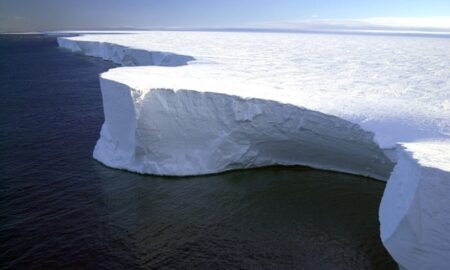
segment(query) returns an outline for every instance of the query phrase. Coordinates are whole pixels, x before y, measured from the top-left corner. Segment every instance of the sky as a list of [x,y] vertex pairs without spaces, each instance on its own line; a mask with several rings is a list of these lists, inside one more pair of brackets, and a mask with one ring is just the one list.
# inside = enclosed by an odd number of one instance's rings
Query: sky
[[276,28],[341,27],[345,28],[358,27],[393,27],[403,28],[412,25],[414,29],[426,28],[427,29],[450,30],[450,0],[374,0],[370,1],[358,0],[174,0],[0,0],[0,32],[48,31],[55,30],[83,30],[124,29],[131,28],[144,29],[167,28],[236,28],[261,27]]

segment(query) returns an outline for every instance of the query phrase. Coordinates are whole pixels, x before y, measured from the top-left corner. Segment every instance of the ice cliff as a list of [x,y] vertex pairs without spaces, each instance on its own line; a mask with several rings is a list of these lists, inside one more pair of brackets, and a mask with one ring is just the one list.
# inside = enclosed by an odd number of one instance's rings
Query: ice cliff
[[[112,70],[101,75],[101,82],[105,116],[105,122],[102,128],[101,135],[94,152],[94,157],[106,165],[142,173],[185,176],[220,172],[234,169],[273,165],[306,165],[311,167],[365,175],[380,179],[386,179],[392,167],[391,163],[373,141],[373,134],[362,130],[359,126],[333,116],[295,106],[257,98],[248,99],[218,92],[204,92],[190,86],[203,81],[186,82],[186,89],[174,87],[169,83],[158,84],[158,79],[150,80],[160,73],[149,69],[126,72],[122,68]],[[148,78],[150,85],[142,88],[132,87],[133,83],[144,77]],[[184,67],[166,68],[166,76],[177,76]],[[127,74],[126,79],[117,73]]]
[[448,269],[450,265],[450,162],[450,141],[428,141],[428,142],[410,143],[398,146],[398,161],[385,189],[380,208],[381,238],[389,252],[403,269]]
[[[105,118],[94,153],[96,159],[109,166],[142,173],[166,175],[191,175],[220,172],[232,169],[272,165],[305,165],[316,168],[358,174],[388,181],[380,209],[381,237],[385,246],[401,267],[408,269],[445,269],[450,263],[450,181],[449,154],[450,100],[447,91],[424,92],[419,86],[432,84],[446,89],[450,76],[442,72],[439,60],[450,47],[442,47],[440,41],[432,43],[433,54],[426,55],[428,43],[419,43],[421,49],[427,57],[418,62],[408,56],[416,50],[407,48],[403,40],[396,40],[391,44],[380,43],[378,48],[384,62],[390,61],[394,68],[387,69],[364,51],[359,49],[374,41],[358,40],[355,46],[346,40],[339,40],[365,57],[357,56],[346,48],[348,58],[333,62],[326,60],[328,51],[320,49],[334,42],[336,38],[315,37],[321,46],[301,48],[324,59],[309,61],[304,54],[295,62],[287,61],[293,54],[274,50],[273,43],[280,42],[278,37],[270,38],[265,35],[254,35],[249,38],[242,34],[238,38],[222,33],[218,42],[217,34],[179,33],[159,33],[153,34],[84,36],[58,39],[59,45],[72,51],[103,58],[124,66],[146,66],[142,67],[123,67],[112,69],[100,76]],[[421,67],[426,63],[429,77],[421,77],[408,69],[410,65]],[[278,47],[288,49],[300,35],[293,37],[286,34]],[[396,147],[392,157],[397,163],[391,175],[393,165],[380,148]],[[329,57],[335,59],[339,49],[333,49]],[[268,50],[254,44],[273,44]],[[409,63],[405,66],[396,64],[401,58]],[[317,70],[308,70],[317,65]],[[306,41],[314,40],[310,35]]]
[[146,66],[150,65],[163,66],[175,66],[184,65],[189,61],[193,60],[193,57],[184,55],[179,55],[172,53],[157,51],[151,51],[140,49],[134,49],[119,45],[106,42],[91,42],[87,41],[83,42],[73,42],[69,39],[62,38],[58,38],[58,42],[59,46],[75,52],[79,52],[89,56],[99,57],[105,60],[108,60],[123,66]]

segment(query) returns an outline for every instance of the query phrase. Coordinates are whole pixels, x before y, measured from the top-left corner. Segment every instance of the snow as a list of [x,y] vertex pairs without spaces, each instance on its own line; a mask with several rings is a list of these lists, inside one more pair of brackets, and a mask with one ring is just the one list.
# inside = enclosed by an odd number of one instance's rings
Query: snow
[[[187,69],[196,68],[200,77],[206,78],[216,74],[224,77],[219,83],[215,83],[213,88],[225,82],[232,81],[236,78],[264,86],[269,92],[273,92],[271,99],[334,115],[359,124],[367,130],[375,132],[377,141],[383,148],[394,147],[397,142],[406,142],[450,136],[450,73],[447,68],[450,61],[450,39],[401,37],[328,35],[273,33],[225,33],[203,32],[146,32],[148,33],[88,35],[61,39],[77,41],[92,41],[112,43],[127,47],[154,52],[165,52],[194,57],[196,61],[190,61]],[[178,80],[181,84],[185,78],[172,78],[171,82]],[[401,130],[390,130],[400,126]],[[411,132],[401,132],[407,129]]]
[[[389,178],[380,211],[382,241],[401,267],[408,269],[441,269],[448,264],[450,233],[449,189],[450,111],[450,39],[429,37],[363,36],[274,33],[157,32],[141,32],[126,34],[93,34],[58,39],[59,45],[73,51],[110,60],[129,67],[114,68],[101,75],[102,94],[104,102],[105,120],[93,157],[109,166],[144,173],[171,175],[185,175],[211,173],[232,169],[276,164],[289,165],[297,164],[370,176],[379,179]],[[392,165],[377,146],[396,156],[397,165],[390,176]]]

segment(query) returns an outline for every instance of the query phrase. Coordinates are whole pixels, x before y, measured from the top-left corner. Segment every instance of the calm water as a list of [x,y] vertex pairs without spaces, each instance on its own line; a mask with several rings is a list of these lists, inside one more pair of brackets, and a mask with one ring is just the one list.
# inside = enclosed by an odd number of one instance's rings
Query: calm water
[[379,241],[378,207],[384,187],[383,183],[360,177],[296,167],[288,168],[269,168],[233,172],[205,177],[175,178],[144,176],[106,168],[91,158],[91,153],[96,141],[103,118],[102,107],[97,74],[111,67],[110,63],[72,54],[57,48],[55,38],[40,36],[0,36],[0,269],[7,269],[394,269],[395,265]]

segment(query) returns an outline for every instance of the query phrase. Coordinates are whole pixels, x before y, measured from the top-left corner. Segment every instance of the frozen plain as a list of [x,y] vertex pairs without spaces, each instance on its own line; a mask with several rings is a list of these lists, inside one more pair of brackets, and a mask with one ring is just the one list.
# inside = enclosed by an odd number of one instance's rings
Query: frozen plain
[[[93,156],[107,165],[139,172],[178,175],[209,173],[238,168],[276,164],[298,164],[371,176],[380,179],[390,178],[380,208],[381,237],[387,249],[402,267],[409,269],[443,269],[449,265],[450,243],[450,76],[450,39],[383,36],[260,33],[168,32],[143,32],[118,35],[87,35],[58,39],[60,46],[85,54],[104,58],[129,67],[116,68],[100,75],[106,120]],[[392,163],[379,151],[378,146],[383,149],[396,149],[391,156],[397,163],[391,176]],[[373,142],[369,131],[375,134]]]

